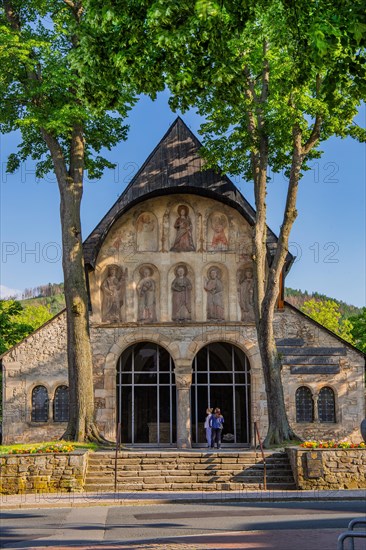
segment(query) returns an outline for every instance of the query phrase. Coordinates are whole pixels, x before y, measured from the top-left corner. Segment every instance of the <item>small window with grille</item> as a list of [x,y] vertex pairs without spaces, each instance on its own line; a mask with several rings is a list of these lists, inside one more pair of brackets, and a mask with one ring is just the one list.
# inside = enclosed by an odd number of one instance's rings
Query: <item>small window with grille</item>
[[31,417],[33,422],[48,422],[48,413],[49,401],[47,389],[43,386],[39,385],[34,388],[32,392],[32,413]]
[[319,391],[318,402],[318,416],[320,422],[329,422],[334,423],[336,422],[335,415],[335,400],[334,391],[329,387],[324,387]]
[[54,402],[54,422],[67,422],[69,418],[69,390],[67,386],[63,385],[56,388]]
[[314,415],[312,394],[310,389],[304,386],[301,386],[296,391],[296,422],[314,422]]

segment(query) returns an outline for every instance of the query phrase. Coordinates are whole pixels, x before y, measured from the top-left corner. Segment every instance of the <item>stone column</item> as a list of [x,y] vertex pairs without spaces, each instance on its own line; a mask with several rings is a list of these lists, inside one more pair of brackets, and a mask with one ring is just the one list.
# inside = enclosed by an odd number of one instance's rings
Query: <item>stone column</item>
[[318,422],[319,421],[318,408],[318,397],[319,397],[318,393],[317,393],[313,395],[313,399],[314,415],[314,422]]
[[175,360],[175,376],[177,392],[177,447],[182,449],[191,448],[191,401],[192,367],[192,362],[185,360]]

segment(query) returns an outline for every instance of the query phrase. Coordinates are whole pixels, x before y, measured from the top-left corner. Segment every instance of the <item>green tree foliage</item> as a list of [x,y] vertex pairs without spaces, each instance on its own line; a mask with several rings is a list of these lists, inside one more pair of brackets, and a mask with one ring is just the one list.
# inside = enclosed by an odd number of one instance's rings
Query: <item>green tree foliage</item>
[[365,353],[366,353],[366,308],[363,308],[361,313],[358,315],[350,317],[349,320],[352,325],[351,333],[356,347]]
[[[60,194],[64,281],[67,316],[67,344],[70,393],[70,419],[65,437],[81,441],[87,438],[100,438],[94,422],[94,396],[92,378],[92,359],[89,335],[87,294],[83,259],[80,208],[83,191],[84,170],[88,169],[90,178],[100,178],[105,167],[113,166],[102,154],[103,149],[109,149],[126,137],[127,128],[123,120],[134,101],[134,94],[120,82],[117,102],[119,114],[107,112],[104,106],[111,89],[105,80],[91,78],[83,85],[83,78],[73,60],[77,57],[82,32],[87,33],[83,0],[2,0],[0,4],[0,131],[4,133],[19,130],[22,138],[17,151],[8,156],[7,171],[14,172],[23,160],[30,158],[36,161],[36,176],[41,178],[51,170],[55,172]],[[90,97],[95,103],[90,107]]]
[[307,315],[351,344],[354,344],[353,335],[353,325],[350,319],[342,319],[342,315],[340,311],[339,304],[332,300],[318,301],[313,299],[304,303],[301,309]]
[[301,309],[304,303],[312,299],[319,301],[326,301],[330,300],[336,303],[339,307],[339,311],[341,312],[342,318],[348,318],[357,315],[362,312],[362,308],[347,303],[341,300],[336,299],[315,291],[313,292],[303,291],[286,287],[285,290],[285,299],[293,305],[299,309]]
[[49,320],[53,317],[53,316],[49,308],[44,305],[25,305],[22,312],[19,316],[19,321],[29,325],[35,330],[40,327]]
[[19,302],[15,300],[0,300],[0,355],[29,335],[35,328],[28,317],[28,319],[24,317],[25,310]]
[[[224,0],[220,2],[213,0],[156,0],[137,2],[122,0],[105,0],[102,7],[97,0],[88,0],[88,16],[95,33],[92,40],[86,38],[89,67],[93,66],[93,75],[105,74],[107,61],[114,84],[129,74],[141,91],[154,95],[165,83],[171,91],[170,105],[174,108],[188,109],[193,105],[206,120],[201,127],[207,161],[212,165],[218,164],[230,174],[242,174],[254,183],[256,219],[253,235],[253,253],[256,324],[267,395],[269,424],[266,445],[295,437],[287,421],[281,381],[281,365],[275,346],[273,323],[280,278],[287,262],[290,231],[297,216],[296,201],[301,173],[309,167],[309,161],[320,156],[319,143],[334,135],[365,140],[365,131],[355,124],[354,119],[366,89],[365,53],[366,17],[363,0],[310,1],[268,0]],[[283,170],[288,179],[288,191],[277,246],[271,251],[267,249],[267,198],[269,166],[275,173]],[[135,30],[133,39],[125,33],[130,26]]]

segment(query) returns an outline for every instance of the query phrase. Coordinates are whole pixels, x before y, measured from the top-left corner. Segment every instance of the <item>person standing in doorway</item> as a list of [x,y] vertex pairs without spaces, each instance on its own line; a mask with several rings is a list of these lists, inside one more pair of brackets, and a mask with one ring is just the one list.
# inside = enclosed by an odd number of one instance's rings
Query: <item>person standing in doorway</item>
[[221,412],[219,408],[215,408],[214,413],[211,417],[210,422],[212,430],[212,435],[211,448],[213,448],[216,441],[217,449],[221,449],[221,433],[223,428],[224,418],[221,414]]
[[207,408],[206,411],[206,417],[204,425],[206,435],[207,445],[209,447],[211,446],[212,442],[212,429],[210,425],[210,422],[212,415],[213,408]]

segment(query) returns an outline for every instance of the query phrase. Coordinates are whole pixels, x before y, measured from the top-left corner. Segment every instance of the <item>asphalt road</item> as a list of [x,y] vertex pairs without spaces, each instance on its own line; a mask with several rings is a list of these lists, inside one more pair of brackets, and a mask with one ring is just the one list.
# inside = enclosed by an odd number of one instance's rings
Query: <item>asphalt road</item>
[[301,502],[287,503],[250,503],[184,504],[145,506],[100,506],[81,508],[62,508],[15,510],[7,510],[0,513],[1,538],[0,548],[25,548],[41,546],[52,547],[81,544],[85,545],[135,542],[141,540],[149,540],[186,535],[215,534],[219,535],[223,532],[334,529],[345,530],[350,520],[357,517],[366,518],[366,503],[361,501],[341,502]]

